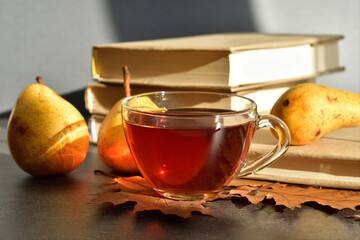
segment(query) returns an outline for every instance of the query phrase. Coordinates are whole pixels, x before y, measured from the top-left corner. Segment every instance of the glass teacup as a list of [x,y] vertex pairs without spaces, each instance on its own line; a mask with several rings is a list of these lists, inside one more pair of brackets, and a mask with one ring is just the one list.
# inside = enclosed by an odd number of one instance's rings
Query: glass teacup
[[[260,116],[257,112],[256,103],[250,99],[232,94],[186,91],[182,92],[170,91],[162,91],[137,95],[126,98],[122,103],[122,112],[127,142],[142,175],[159,194],[172,199],[187,200],[200,199],[213,196],[223,189],[234,176],[244,176],[257,171],[269,165],[287,151],[290,141],[289,131],[284,123],[279,119],[271,115]],[[256,130],[265,127],[269,127],[278,133],[278,142],[274,149],[249,163],[245,158],[251,143],[253,135]]]

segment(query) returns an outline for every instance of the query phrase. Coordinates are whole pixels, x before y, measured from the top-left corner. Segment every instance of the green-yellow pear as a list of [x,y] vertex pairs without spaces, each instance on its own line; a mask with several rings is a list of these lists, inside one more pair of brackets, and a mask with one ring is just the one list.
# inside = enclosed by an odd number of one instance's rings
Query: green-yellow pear
[[[113,170],[126,173],[130,173],[134,174],[139,173],[137,165],[131,153],[126,140],[125,136],[125,132],[123,128],[123,124],[121,112],[121,104],[123,100],[122,98],[113,106],[105,118],[99,129],[98,139],[97,143],[99,156],[103,163],[107,166]],[[148,98],[140,98],[140,101],[134,101],[131,107],[138,109],[147,110],[155,110],[160,108]]]
[[87,125],[83,117],[75,107],[52,90],[46,86],[42,84],[42,79],[38,77],[38,83],[31,84],[24,89],[19,96],[15,104],[10,116],[7,129],[7,141],[11,154],[18,165],[25,171],[34,176],[44,176],[62,174],[69,172],[75,169],[82,163],[86,156],[89,144],[89,134]]
[[360,125],[360,95],[353,92],[344,91],[328,87],[313,83],[305,83],[293,87],[286,91],[277,101],[270,112],[284,121],[290,130],[292,145],[304,145],[315,141],[330,132],[345,127],[355,127]]

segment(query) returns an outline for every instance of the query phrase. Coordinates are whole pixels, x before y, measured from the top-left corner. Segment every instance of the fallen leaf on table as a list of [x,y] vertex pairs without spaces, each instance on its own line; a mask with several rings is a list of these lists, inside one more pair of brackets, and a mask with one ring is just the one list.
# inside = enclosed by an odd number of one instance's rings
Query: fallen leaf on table
[[235,179],[226,187],[225,191],[220,193],[214,197],[205,200],[187,201],[172,200],[161,196],[155,192],[144,178],[138,176],[128,177],[122,177],[105,173],[106,172],[97,171],[109,177],[103,187],[107,191],[97,194],[96,198],[92,200],[92,203],[100,204],[106,202],[110,202],[115,205],[130,202],[135,202],[134,211],[137,212],[151,210],[158,210],[165,214],[173,214],[185,218],[191,217],[192,212],[199,212],[205,215],[215,215],[212,210],[204,207],[205,202],[209,208],[212,202],[219,199],[225,199],[233,197],[246,197],[251,203],[256,204],[266,199],[273,199],[276,205],[282,205],[290,209],[297,208],[301,208],[301,204],[308,202],[316,202],[321,205],[328,206],[339,210],[347,208],[354,210],[360,203],[360,191],[319,188],[314,187],[291,184],[244,179]]
[[328,206],[339,210],[347,208],[354,210],[358,206],[360,205],[360,191],[343,190],[335,189],[321,188],[321,189],[310,186],[306,186],[290,184],[250,180],[236,179],[230,183],[231,186],[229,196],[235,197],[238,196],[246,197],[251,203],[256,204],[264,200],[265,198],[272,199],[276,202],[276,205],[283,205],[288,208],[292,209],[297,207],[300,208],[302,203],[311,202],[316,202],[321,205]]
[[115,205],[119,204],[123,204],[127,202],[136,202],[134,209],[135,212],[150,210],[158,210],[165,214],[173,214],[185,218],[191,217],[191,212],[199,212],[205,215],[214,215],[213,211],[204,207],[205,200],[187,201],[181,201],[168,199],[159,195],[155,192],[144,178],[137,176],[131,177],[118,177],[112,178],[109,184],[103,186],[103,188],[109,191],[98,194],[97,198],[93,199],[92,202],[98,204],[106,202],[110,202]]
[[354,221],[360,221],[360,215],[351,215],[346,217],[351,218],[353,218]]

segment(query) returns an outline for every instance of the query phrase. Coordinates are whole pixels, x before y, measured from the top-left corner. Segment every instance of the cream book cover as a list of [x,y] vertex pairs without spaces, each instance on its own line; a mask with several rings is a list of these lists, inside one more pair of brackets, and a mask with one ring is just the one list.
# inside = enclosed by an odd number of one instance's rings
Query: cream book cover
[[213,87],[235,87],[248,84],[307,79],[321,75],[344,70],[339,64],[338,43],[343,37],[342,35],[295,35],[248,33],[223,33],[205,35],[143,41],[127,42],[97,45],[93,47],[92,58],[92,78],[101,82],[122,83],[122,76],[121,67],[127,64],[132,74],[132,84],[167,87],[178,86],[196,87],[200,86]]

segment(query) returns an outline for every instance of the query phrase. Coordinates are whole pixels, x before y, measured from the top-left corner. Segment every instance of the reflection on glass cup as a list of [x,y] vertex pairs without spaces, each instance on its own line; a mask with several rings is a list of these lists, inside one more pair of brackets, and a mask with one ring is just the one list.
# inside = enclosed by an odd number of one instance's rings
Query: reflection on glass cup
[[[285,124],[279,119],[270,115],[260,116],[257,111],[255,102],[247,98],[231,94],[199,92],[181,92],[163,91],[137,95],[126,98],[122,103],[122,112],[127,142],[142,175],[160,195],[173,199],[186,200],[200,199],[213,196],[224,188],[233,177],[237,175],[244,176],[260,170],[273,162],[286,152],[290,142],[289,132]],[[279,139],[275,148],[257,159],[247,163],[245,157],[250,145],[255,130],[265,127],[269,127],[278,133]]]

